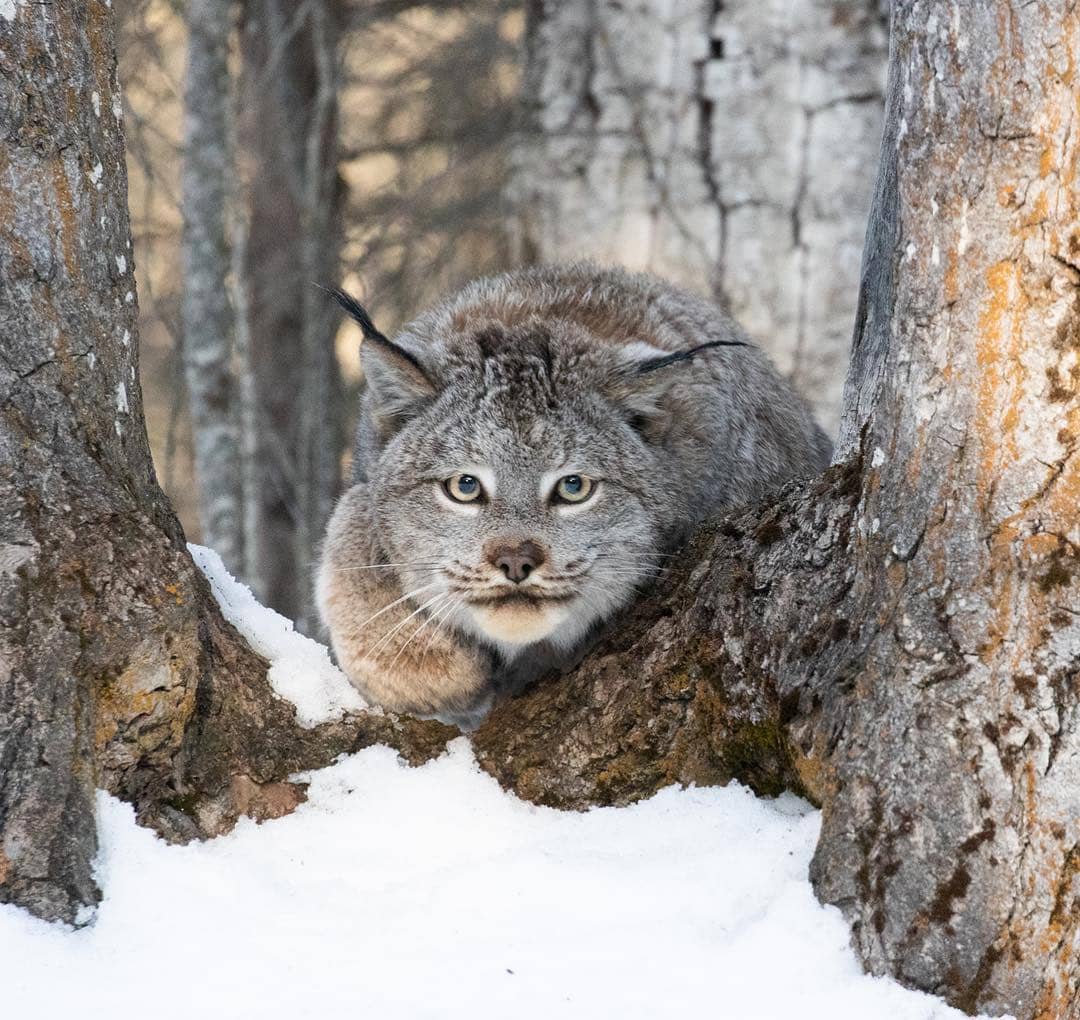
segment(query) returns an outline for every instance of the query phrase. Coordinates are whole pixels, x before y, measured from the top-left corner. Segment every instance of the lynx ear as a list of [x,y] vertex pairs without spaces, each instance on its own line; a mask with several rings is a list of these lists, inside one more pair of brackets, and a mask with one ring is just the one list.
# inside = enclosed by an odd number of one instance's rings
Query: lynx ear
[[435,395],[436,388],[420,363],[412,354],[389,340],[375,326],[367,312],[357,300],[342,290],[327,288],[344,310],[360,325],[364,338],[360,354],[366,384],[371,395],[381,431],[393,431],[422,409],[423,405]]
[[404,349],[380,336],[368,336],[361,347],[361,366],[380,426],[380,431],[393,431],[422,410],[426,403],[436,395],[436,389],[417,359]]
[[642,342],[628,344],[620,350],[619,363],[607,388],[608,395],[625,413],[630,424],[649,439],[655,436],[664,416],[662,398],[671,385],[681,377],[676,367],[692,361],[695,356],[709,349],[727,346],[751,346],[742,341],[713,341],[684,351],[670,352]]

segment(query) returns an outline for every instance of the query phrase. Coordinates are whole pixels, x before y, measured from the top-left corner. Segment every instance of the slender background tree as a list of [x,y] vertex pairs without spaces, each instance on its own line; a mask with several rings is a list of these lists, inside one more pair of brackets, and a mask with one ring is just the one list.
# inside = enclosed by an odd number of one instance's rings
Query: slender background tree
[[245,566],[241,476],[238,387],[233,362],[234,321],[227,283],[231,263],[227,233],[227,201],[232,159],[228,122],[231,107],[228,59],[232,4],[227,0],[192,0],[189,6],[188,67],[185,88],[184,171],[183,176],[183,356],[195,445],[196,479],[200,494],[200,523],[203,540],[217,550],[231,571],[238,572]]

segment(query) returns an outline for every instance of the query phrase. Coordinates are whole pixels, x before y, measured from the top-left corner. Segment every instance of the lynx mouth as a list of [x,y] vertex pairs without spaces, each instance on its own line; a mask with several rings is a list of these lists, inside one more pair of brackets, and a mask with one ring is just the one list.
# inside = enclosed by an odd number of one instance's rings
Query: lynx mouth
[[568,612],[567,604],[574,600],[574,596],[563,594],[543,594],[539,592],[516,592],[510,591],[477,596],[468,600],[470,613],[477,628],[489,638],[508,645],[525,645],[547,638],[565,621]]
[[545,594],[538,592],[511,591],[487,596],[477,596],[466,599],[471,606],[492,610],[510,607],[517,609],[533,607],[539,609],[567,603],[574,600],[574,596],[569,594]]

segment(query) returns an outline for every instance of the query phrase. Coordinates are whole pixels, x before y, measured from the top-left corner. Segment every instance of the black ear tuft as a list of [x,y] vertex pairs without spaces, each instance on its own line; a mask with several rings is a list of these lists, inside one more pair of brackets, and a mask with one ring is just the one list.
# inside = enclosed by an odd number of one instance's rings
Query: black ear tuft
[[720,347],[750,347],[749,343],[738,341],[714,341],[683,351],[673,353],[668,355],[650,358],[637,362],[637,374],[642,375],[682,362],[693,360],[694,356],[705,350]]
[[367,311],[356,298],[339,288],[326,287],[320,284],[314,284],[320,289],[332,296],[343,310],[360,325],[365,340],[371,338],[385,341],[388,339],[376,327]]
[[360,326],[364,336],[364,342],[361,348],[361,361],[367,387],[373,399],[373,409],[380,432],[387,433],[394,431],[421,409],[436,392],[436,388],[421,362],[410,352],[389,340],[375,325],[364,307],[353,297],[341,289],[320,287],[334,297],[338,303]]

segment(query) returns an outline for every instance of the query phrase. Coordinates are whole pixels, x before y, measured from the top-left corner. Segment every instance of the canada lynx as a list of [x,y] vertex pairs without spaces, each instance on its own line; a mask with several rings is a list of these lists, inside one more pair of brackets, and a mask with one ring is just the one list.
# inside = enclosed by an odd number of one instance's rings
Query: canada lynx
[[574,658],[596,630],[662,568],[665,559],[709,513],[745,502],[794,476],[816,473],[827,465],[831,447],[802,400],[733,322],[716,307],[653,277],[579,264],[517,271],[474,283],[406,326],[392,344],[377,331],[362,308],[344,294],[338,296],[366,333],[361,355],[366,382],[355,454],[354,481],[330,519],[317,578],[318,603],[342,669],[366,697],[388,709],[473,725],[498,695]]

